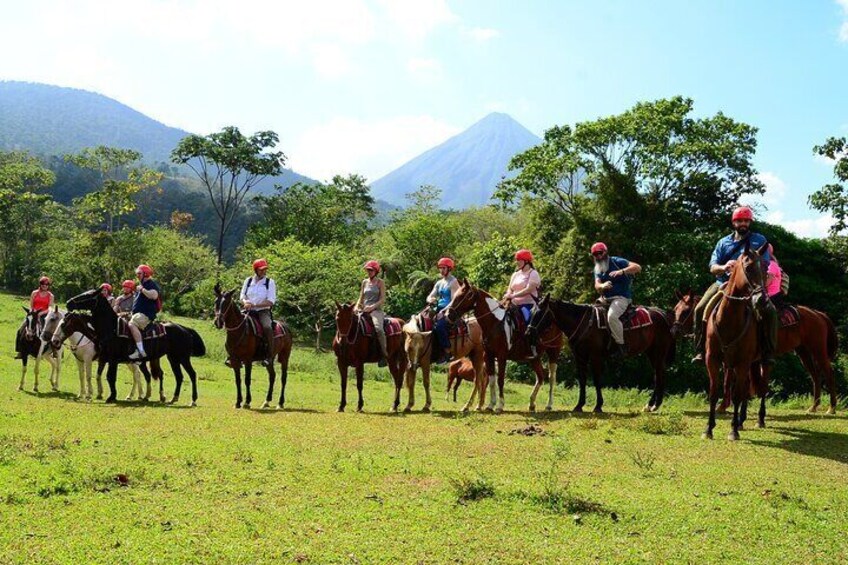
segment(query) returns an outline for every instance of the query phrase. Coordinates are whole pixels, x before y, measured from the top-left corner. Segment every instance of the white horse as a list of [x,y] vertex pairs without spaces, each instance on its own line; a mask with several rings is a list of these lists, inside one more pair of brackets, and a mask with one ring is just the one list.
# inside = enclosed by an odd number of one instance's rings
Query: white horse
[[[35,357],[33,392],[38,392],[41,359],[45,358],[51,367],[50,377],[51,387],[54,392],[59,392],[59,378],[61,367],[61,349],[53,350],[50,346],[50,339],[43,330],[39,335],[37,331],[37,313],[23,308],[28,313],[24,326],[25,341],[29,344],[22,360],[22,373],[18,390],[23,390],[27,371],[27,356]],[[48,313],[45,317],[45,326],[49,317],[59,314],[57,305],[53,311]]]
[[[98,355],[96,344],[92,338],[78,331],[65,336],[64,317],[60,312],[61,317],[55,324],[55,328],[52,333],[51,343],[54,348],[67,341],[77,363],[80,382],[80,392],[76,398],[91,401],[93,392],[92,387],[92,366]],[[133,364],[129,366],[132,373],[132,389],[126,400],[132,400],[134,396],[141,400],[147,400],[151,394],[150,383],[147,384],[147,396],[142,398],[143,385],[141,373],[137,365]],[[103,399],[102,366],[98,364],[97,377],[97,399]],[[94,331],[93,327],[89,326],[92,330],[91,335]]]

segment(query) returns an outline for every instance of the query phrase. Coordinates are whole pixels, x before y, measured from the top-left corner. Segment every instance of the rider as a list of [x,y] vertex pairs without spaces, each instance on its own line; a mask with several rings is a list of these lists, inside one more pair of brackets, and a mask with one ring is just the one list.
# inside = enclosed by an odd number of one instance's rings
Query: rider
[[245,310],[257,318],[263,330],[266,342],[266,358],[261,363],[265,366],[272,366],[274,358],[274,333],[271,309],[276,302],[276,286],[274,280],[266,276],[268,268],[268,262],[264,259],[257,259],[253,263],[254,276],[248,277],[244,282],[241,290],[240,299]]
[[131,314],[134,300],[135,286],[136,286],[133,280],[123,280],[121,289],[122,291],[121,295],[114,299],[112,303],[113,308],[119,316]]
[[[696,307],[694,315],[694,335],[696,354],[692,361],[694,363],[703,363],[706,344],[706,322],[720,296],[719,292],[721,285],[728,281],[730,272],[747,245],[750,249],[759,249],[768,242],[762,234],[750,231],[750,226],[754,219],[752,210],[745,205],[735,209],[732,216],[733,233],[719,240],[716,245],[709,263],[710,273],[716,277],[716,281],[706,291]],[[768,364],[772,363],[777,339],[777,315],[773,305],[768,301],[762,313],[765,332],[763,343],[763,363]],[[770,256],[767,250],[762,257],[770,263]]]
[[138,360],[147,356],[143,345],[141,333],[155,318],[157,313],[160,295],[160,286],[152,279],[153,271],[146,263],[138,266],[135,273],[139,281],[136,288],[137,292],[134,299],[131,316],[128,326],[136,345],[137,350],[128,356],[130,360]]
[[591,253],[594,260],[595,288],[602,296],[602,301],[608,305],[607,320],[611,335],[617,347],[614,355],[624,357],[627,353],[621,317],[632,302],[632,277],[641,272],[641,265],[620,257],[609,255],[607,246],[602,242],[597,242],[591,246]]
[[784,274],[774,254],[772,244],[768,244],[768,253],[771,259],[768,268],[766,279],[766,292],[770,300],[779,311],[785,304],[785,293],[783,292],[784,278]]
[[[509,284],[508,289],[502,299],[510,301],[512,305],[517,306],[525,322],[529,323],[531,312],[541,284],[540,274],[535,269],[533,265],[534,258],[532,252],[526,249],[521,249],[515,253],[514,258],[518,268],[512,275]],[[536,357],[536,346],[531,344],[531,356]]]
[[360,294],[354,308],[356,312],[370,314],[378,340],[382,357],[379,361],[378,366],[385,366],[388,358],[385,330],[383,326],[385,315],[381,308],[385,302],[386,291],[384,281],[376,276],[381,271],[378,261],[370,260],[365,263],[363,267],[367,274],[367,278],[362,281]]
[[[427,299],[427,303],[435,306],[436,312],[441,312],[451,301],[454,294],[459,288],[459,282],[451,273],[455,266],[454,260],[443,256],[437,263],[441,277],[435,284]],[[447,318],[443,315],[437,316],[434,330],[442,351],[437,363],[447,363],[450,358],[450,344]]]
[[110,306],[114,306],[115,299],[112,294],[112,287],[110,283],[105,282],[100,285],[99,289],[100,289],[101,293],[106,299]]
[[[30,310],[36,312],[38,316],[37,320],[40,325],[43,321],[43,319],[54,305],[55,298],[50,289],[52,281],[48,276],[42,276],[39,280],[39,287],[31,293],[30,306]],[[16,354],[15,359],[22,359],[24,356],[23,324],[16,335]]]

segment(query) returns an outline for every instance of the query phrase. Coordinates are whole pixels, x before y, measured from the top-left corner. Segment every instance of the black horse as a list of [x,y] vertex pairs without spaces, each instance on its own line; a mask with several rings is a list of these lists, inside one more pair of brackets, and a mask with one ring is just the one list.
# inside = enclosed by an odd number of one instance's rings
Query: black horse
[[[68,311],[89,310],[92,316],[92,323],[98,341],[100,358],[108,365],[107,378],[111,393],[105,402],[116,403],[116,380],[118,363],[125,363],[129,361],[128,356],[135,351],[135,345],[130,337],[117,335],[118,316],[98,289],[94,289],[71,298],[67,303]],[[163,355],[167,357],[176,379],[175,391],[171,403],[178,402],[183,379],[182,369],[186,369],[192,384],[192,406],[196,406],[197,396],[196,373],[191,363],[191,356],[205,356],[205,345],[197,332],[190,328],[171,323],[166,323],[164,336],[149,340],[145,348],[149,365],[154,379],[161,379],[163,374],[159,360]]]

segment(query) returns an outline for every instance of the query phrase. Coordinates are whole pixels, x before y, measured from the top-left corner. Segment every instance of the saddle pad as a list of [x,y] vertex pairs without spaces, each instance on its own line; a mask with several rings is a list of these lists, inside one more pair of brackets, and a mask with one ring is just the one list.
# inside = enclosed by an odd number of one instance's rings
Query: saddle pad
[[[622,324],[625,331],[638,329],[653,324],[649,309],[642,306],[630,306],[621,317]],[[594,305],[596,322],[599,328],[604,330],[608,329],[607,316],[607,308],[603,306]]]
[[415,316],[416,321],[416,325],[419,331],[424,332],[428,332],[434,330],[434,320],[429,316],[420,313]]
[[[401,334],[402,332],[403,321],[398,318],[385,317],[383,325],[385,334],[388,337]],[[373,319],[368,315],[359,315],[361,330],[363,334],[369,337],[374,335]]]
[[460,319],[456,323],[449,326],[449,337],[452,339],[458,337],[462,337],[467,336],[469,332],[467,323],[464,319]]
[[[248,315],[247,320],[250,333],[256,336],[264,338],[264,333],[257,319],[252,316]],[[276,320],[272,320],[272,325],[275,337],[279,337],[285,335],[286,329],[282,323]]]
[[[158,322],[151,323],[141,332],[142,340],[150,340],[159,338],[166,335],[165,324]],[[128,321],[123,318],[118,318],[118,324],[116,333],[118,337],[127,338],[131,338]]]
[[795,325],[800,322],[800,314],[795,306],[787,305],[780,309],[778,314],[781,328]]

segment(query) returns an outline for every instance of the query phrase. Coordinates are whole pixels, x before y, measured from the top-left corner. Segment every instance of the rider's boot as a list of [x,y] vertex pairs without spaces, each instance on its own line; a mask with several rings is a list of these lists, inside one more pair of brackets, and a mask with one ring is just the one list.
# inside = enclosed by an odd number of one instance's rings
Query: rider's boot
[[703,326],[696,326],[695,331],[695,345],[696,355],[690,360],[694,364],[704,364],[705,346],[705,332]]

